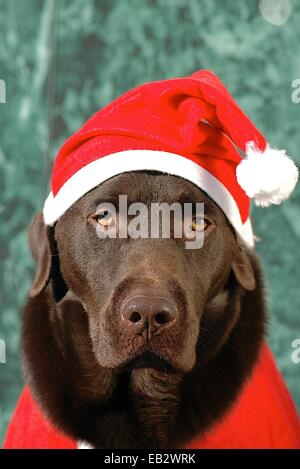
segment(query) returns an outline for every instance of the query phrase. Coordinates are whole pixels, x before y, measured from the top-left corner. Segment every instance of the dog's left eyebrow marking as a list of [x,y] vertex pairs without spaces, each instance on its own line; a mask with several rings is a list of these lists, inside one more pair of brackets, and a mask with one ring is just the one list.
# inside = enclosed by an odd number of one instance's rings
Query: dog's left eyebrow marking
[[212,202],[209,201],[207,197],[203,198],[201,194],[197,195],[192,191],[186,190],[188,191],[183,191],[178,194],[174,199],[173,202],[177,202],[181,204],[190,203],[194,205],[197,203],[203,203],[204,205],[204,210],[208,215],[215,216],[217,215],[217,210],[214,206]]
[[195,204],[197,202],[201,202],[196,200],[197,199],[196,195],[193,191],[185,190],[187,191],[182,191],[176,195],[172,201],[180,203],[180,204],[189,203]]

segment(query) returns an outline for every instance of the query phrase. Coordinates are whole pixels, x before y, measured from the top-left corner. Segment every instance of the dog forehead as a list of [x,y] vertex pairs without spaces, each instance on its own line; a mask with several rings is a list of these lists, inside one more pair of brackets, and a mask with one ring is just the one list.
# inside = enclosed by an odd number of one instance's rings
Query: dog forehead
[[167,202],[171,203],[175,201],[184,202],[203,202],[216,207],[216,205],[207,194],[190,182],[180,177],[158,172],[150,171],[131,171],[133,172],[123,173],[112,178],[99,185],[84,197],[84,200],[92,202],[96,200],[101,201],[117,199],[119,195],[126,195],[128,198],[128,202],[142,202],[146,203],[157,202]]

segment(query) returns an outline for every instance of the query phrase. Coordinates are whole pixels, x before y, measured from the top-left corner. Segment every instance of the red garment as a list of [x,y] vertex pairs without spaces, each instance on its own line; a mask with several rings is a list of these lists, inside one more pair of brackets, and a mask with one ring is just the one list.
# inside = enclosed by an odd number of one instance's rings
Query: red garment
[[[264,346],[259,360],[251,377],[245,385],[239,398],[226,416],[203,437],[197,438],[185,447],[190,449],[211,448],[282,448],[300,449],[300,422],[293,403],[282,378],[277,369],[268,347]],[[63,435],[46,420],[32,398],[29,390],[26,386],[22,394],[7,433],[4,448],[35,449],[57,449],[61,448],[72,449],[77,447],[76,442],[70,438]]]

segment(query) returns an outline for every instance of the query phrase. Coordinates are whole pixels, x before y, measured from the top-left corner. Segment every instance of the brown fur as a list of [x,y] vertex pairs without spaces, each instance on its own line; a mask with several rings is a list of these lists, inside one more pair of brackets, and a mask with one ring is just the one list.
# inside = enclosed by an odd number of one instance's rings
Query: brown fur
[[[95,447],[108,448],[177,448],[206,430],[230,408],[254,366],[264,334],[265,314],[262,280],[258,261],[254,253],[243,246],[234,233],[221,210],[201,191],[190,183],[176,177],[146,172],[135,172],[114,177],[84,196],[51,228],[45,228],[41,214],[37,215],[30,229],[30,245],[38,266],[23,320],[23,349],[25,377],[42,409],[58,427],[74,438],[87,441]],[[172,202],[177,199],[205,203],[205,213],[213,223],[200,250],[185,250],[183,240],[173,239],[101,240],[96,236],[92,216],[99,201],[115,198],[119,194],[128,194],[128,202]],[[120,305],[136,285],[165,288],[177,303],[179,316],[175,326],[152,338],[151,347],[161,358],[134,367],[133,362],[143,351],[143,345],[123,330],[119,319]]]

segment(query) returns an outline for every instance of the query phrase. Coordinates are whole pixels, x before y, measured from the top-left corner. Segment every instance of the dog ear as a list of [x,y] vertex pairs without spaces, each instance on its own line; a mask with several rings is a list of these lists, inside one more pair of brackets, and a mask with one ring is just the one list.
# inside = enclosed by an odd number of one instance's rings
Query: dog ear
[[256,282],[254,270],[252,265],[251,258],[250,254],[241,246],[239,246],[237,254],[235,259],[232,265],[232,269],[235,275],[236,279],[241,286],[247,290],[254,290],[256,286]]
[[50,279],[51,267],[51,252],[49,239],[47,231],[48,230],[44,222],[42,213],[38,213],[33,219],[29,228],[29,246],[33,256],[37,263],[37,269],[29,295],[32,297],[37,296],[41,291],[45,289]]
[[45,225],[42,213],[38,213],[33,219],[29,228],[29,246],[33,256],[37,263],[37,268],[36,273],[29,295],[30,297],[34,297],[40,294],[47,286],[51,278],[54,301],[59,301],[67,293],[68,288],[61,274],[59,262],[59,256],[56,243],[54,236],[54,227],[49,227]]

